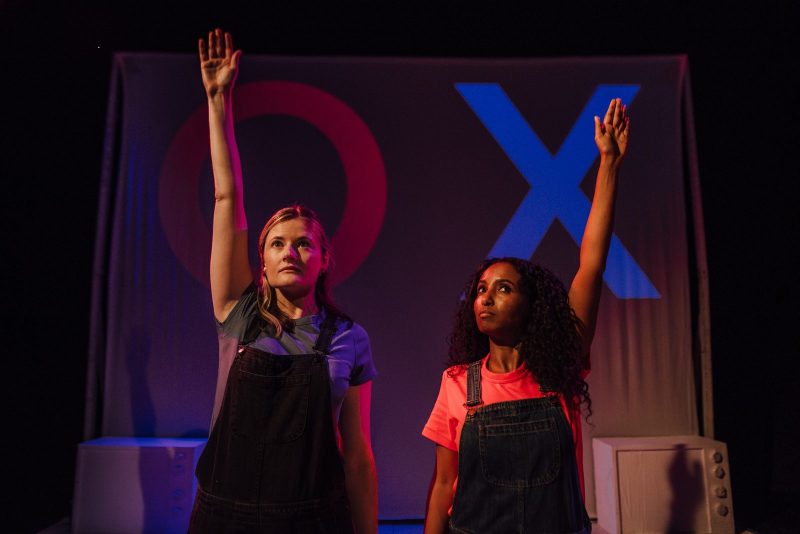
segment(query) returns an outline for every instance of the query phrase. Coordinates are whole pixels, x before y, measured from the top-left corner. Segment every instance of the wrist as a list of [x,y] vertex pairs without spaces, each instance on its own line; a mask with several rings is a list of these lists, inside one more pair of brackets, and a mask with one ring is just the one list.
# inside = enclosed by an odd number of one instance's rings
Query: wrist
[[232,99],[229,94],[218,93],[216,94],[208,94],[207,98],[209,114],[224,118],[232,117]]
[[207,92],[207,99],[210,105],[215,104],[213,105],[225,104],[231,101],[231,91],[214,90],[214,91]]
[[614,155],[610,154],[600,154],[600,167],[610,170],[618,170],[621,165],[622,160],[623,156],[618,154]]

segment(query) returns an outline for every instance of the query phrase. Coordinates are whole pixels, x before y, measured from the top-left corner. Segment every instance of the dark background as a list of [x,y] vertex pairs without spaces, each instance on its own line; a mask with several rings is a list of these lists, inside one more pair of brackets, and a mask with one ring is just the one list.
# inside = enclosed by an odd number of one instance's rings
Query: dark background
[[4,397],[6,515],[12,531],[35,532],[70,514],[76,447],[82,437],[92,254],[111,54],[115,51],[195,52],[196,39],[216,24],[234,33],[237,46],[252,54],[391,56],[536,57],[619,55],[688,54],[690,64],[710,274],[716,438],[729,443],[737,529],[753,528],[763,532],[793,531],[800,522],[797,482],[800,472],[795,427],[800,423],[797,409],[799,341],[797,319],[797,213],[794,194],[799,165],[798,60],[790,53],[800,18],[795,2],[750,4],[742,7],[650,2],[552,6],[531,2],[525,9],[488,4],[476,8],[453,2],[432,6],[310,7],[215,8],[158,6],[123,1],[99,5],[77,2],[55,7],[40,2],[0,1],[0,183],[2,187],[2,329],[7,340]]

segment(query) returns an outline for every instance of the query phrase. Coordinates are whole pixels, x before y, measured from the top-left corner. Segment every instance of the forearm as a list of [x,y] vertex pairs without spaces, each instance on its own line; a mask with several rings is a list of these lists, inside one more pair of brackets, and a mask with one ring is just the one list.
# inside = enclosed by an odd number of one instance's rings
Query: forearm
[[353,522],[356,534],[377,534],[377,475],[373,456],[370,450],[363,454],[363,457],[355,461],[345,462],[345,479],[348,498],[351,508]]
[[429,495],[426,513],[424,529],[424,534],[443,534],[447,532],[449,519],[449,510],[452,505],[453,497],[453,483],[438,481],[434,479],[432,483]]
[[[208,97],[209,134],[210,138],[211,159],[215,190],[215,224],[231,224],[233,231],[247,230],[247,226],[243,198],[243,185],[241,164],[234,129],[234,121],[231,95],[220,92]],[[221,215],[223,220],[217,221],[216,215]],[[217,209],[223,213],[217,214]]]
[[570,304],[580,322],[580,334],[583,346],[583,354],[588,353],[594,335],[602,287],[602,277],[604,272],[612,234],[615,208],[619,162],[606,157],[601,158],[592,205],[581,244],[579,268],[570,288],[569,297]]
[[599,280],[605,269],[613,228],[619,167],[619,159],[611,157],[601,157],[592,204],[582,240],[580,251],[580,269],[592,273]]

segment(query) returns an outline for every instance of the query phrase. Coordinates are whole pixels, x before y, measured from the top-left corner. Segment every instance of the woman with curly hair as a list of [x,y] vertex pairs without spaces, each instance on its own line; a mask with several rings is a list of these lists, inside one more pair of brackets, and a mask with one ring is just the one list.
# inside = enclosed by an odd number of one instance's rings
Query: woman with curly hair
[[436,462],[428,498],[425,533],[590,532],[591,526],[583,501],[580,419],[581,403],[591,414],[591,402],[585,377],[589,367],[589,351],[595,329],[604,272],[612,230],[618,172],[627,147],[630,124],[625,104],[613,99],[602,121],[595,116],[595,141],[601,156],[594,197],[581,244],[579,268],[568,292],[550,271],[515,257],[486,260],[469,281],[449,341],[449,367],[443,374],[439,396],[422,434],[436,443]]
[[376,375],[366,331],[336,308],[330,296],[328,274],[332,267],[332,252],[324,230],[313,210],[296,205],[280,209],[266,222],[258,241],[260,265],[255,281],[248,259],[242,173],[234,131],[233,92],[241,51],[234,51],[231,35],[216,29],[198,43],[202,79],[207,94],[211,156],[215,190],[210,272],[211,295],[219,342],[219,367],[210,438],[198,462],[196,473],[199,484],[189,528],[189,533],[243,532],[342,533],[377,533],[377,480],[370,440],[371,379]]

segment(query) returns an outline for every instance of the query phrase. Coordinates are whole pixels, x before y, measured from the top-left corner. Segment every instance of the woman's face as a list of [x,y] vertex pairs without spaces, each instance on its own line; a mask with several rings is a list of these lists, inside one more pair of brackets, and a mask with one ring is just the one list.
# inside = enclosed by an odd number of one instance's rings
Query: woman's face
[[277,224],[268,232],[264,245],[263,253],[265,274],[269,285],[279,290],[290,299],[302,297],[313,291],[320,273],[328,267],[328,256],[323,252],[318,234],[311,223],[303,218],[295,218]]
[[511,264],[504,262],[499,262],[491,265],[483,272],[477,284],[476,297],[473,303],[475,318],[479,331],[491,338],[494,342],[507,345],[515,345],[523,333],[527,313],[528,299],[519,287],[521,276]]

